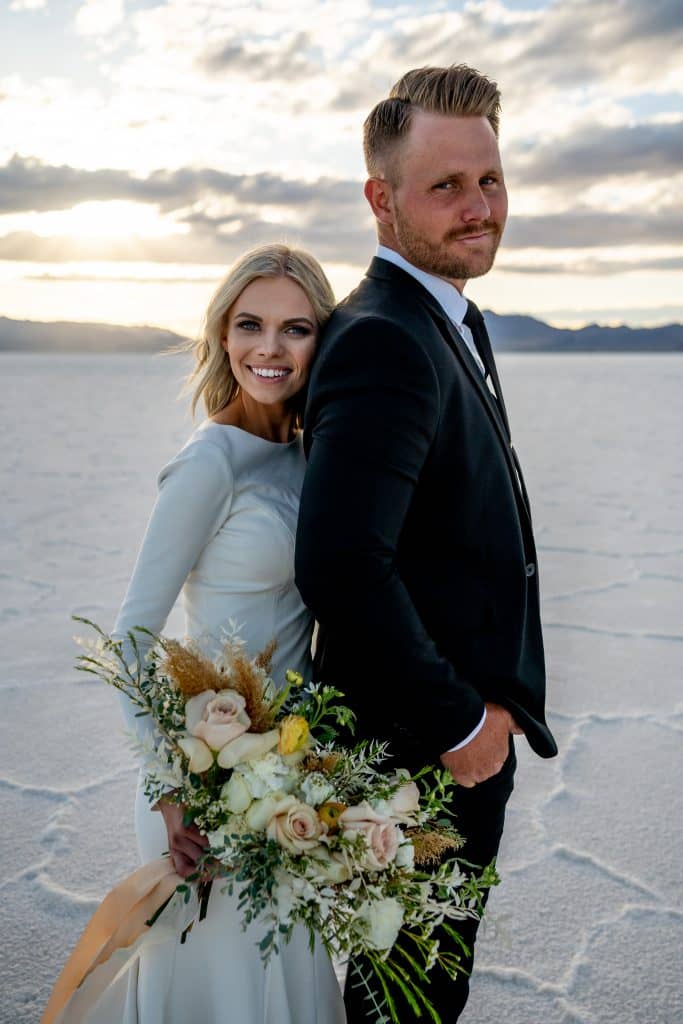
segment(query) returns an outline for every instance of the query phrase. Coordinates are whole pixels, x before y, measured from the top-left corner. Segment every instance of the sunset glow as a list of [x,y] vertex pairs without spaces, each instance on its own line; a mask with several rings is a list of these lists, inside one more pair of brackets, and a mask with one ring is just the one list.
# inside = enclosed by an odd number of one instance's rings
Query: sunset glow
[[0,316],[145,322],[187,331],[200,319],[208,290],[242,251],[268,240],[284,240],[307,247],[323,262],[340,296],[357,282],[374,251],[374,226],[361,192],[364,178],[360,139],[363,118],[403,71],[422,64],[469,63],[498,80],[503,96],[501,146],[511,200],[510,218],[494,272],[470,284],[468,294],[496,311],[531,314],[556,323],[660,323],[683,319],[682,172],[683,72],[678,58],[683,26],[670,5],[612,4],[610,0],[480,0],[461,3],[409,2],[396,9],[382,0],[317,1],[304,6],[266,0],[254,9],[226,0],[209,4],[142,0],[15,0],[0,11],[4,49],[0,88]]

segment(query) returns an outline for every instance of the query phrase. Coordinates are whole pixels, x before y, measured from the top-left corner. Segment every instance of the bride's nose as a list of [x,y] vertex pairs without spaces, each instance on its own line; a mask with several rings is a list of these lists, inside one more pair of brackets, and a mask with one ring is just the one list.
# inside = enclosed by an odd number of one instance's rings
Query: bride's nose
[[280,332],[276,329],[268,329],[261,332],[259,339],[258,351],[259,355],[271,357],[283,353],[283,341]]

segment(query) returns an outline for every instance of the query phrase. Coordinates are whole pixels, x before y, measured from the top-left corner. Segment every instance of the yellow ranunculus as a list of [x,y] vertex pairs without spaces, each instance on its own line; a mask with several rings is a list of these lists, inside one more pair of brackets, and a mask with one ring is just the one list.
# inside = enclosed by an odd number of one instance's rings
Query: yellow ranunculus
[[286,681],[291,685],[297,686],[297,687],[302,685],[304,680],[302,674],[294,670],[288,669],[285,674]]
[[339,828],[339,820],[342,813],[347,809],[347,805],[343,803],[329,801],[318,807],[318,816],[327,826],[330,833],[338,832]]
[[308,722],[302,716],[290,715],[284,719],[280,725],[280,734],[278,750],[281,755],[289,755],[303,749],[308,739],[309,733],[309,729]]

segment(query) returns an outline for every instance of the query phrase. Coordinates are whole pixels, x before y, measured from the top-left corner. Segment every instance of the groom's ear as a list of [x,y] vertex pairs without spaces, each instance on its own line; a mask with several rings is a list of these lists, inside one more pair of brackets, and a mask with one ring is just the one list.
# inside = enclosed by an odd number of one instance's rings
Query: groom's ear
[[365,182],[364,193],[376,219],[383,224],[393,225],[394,220],[393,209],[393,191],[391,185],[385,178],[371,177]]

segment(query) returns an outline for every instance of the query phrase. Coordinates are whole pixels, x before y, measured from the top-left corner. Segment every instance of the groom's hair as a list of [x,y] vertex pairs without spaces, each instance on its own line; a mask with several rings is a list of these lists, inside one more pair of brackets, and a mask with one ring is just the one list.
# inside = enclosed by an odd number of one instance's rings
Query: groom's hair
[[364,122],[363,141],[365,160],[368,173],[371,177],[387,177],[397,182],[397,169],[394,157],[400,140],[406,136],[410,127],[413,111],[417,109],[433,113],[455,116],[483,116],[488,119],[497,138],[499,133],[500,103],[500,92],[496,83],[468,65],[460,64],[444,68],[424,67],[408,71],[392,88],[388,98],[381,101],[374,107]]

